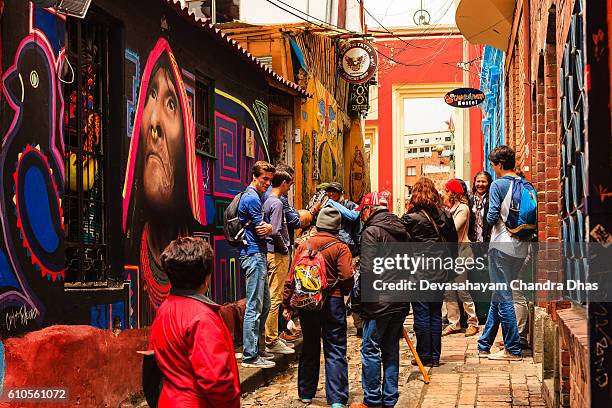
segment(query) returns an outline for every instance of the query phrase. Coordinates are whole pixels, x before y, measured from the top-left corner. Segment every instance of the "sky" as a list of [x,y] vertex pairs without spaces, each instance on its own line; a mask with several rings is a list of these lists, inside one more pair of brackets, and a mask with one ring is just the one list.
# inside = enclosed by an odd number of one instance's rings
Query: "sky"
[[365,8],[374,18],[366,13],[366,20],[368,27],[380,26],[379,22],[387,28],[392,27],[398,27],[415,26],[414,17],[415,12],[421,8],[421,3],[424,10],[429,11],[431,24],[445,24],[450,25],[454,24],[456,4],[455,0],[364,0]]

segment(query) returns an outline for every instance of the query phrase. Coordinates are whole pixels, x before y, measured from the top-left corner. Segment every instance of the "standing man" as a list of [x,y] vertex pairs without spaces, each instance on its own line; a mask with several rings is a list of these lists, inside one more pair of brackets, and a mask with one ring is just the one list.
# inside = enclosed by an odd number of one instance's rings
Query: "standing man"
[[[382,406],[391,407],[396,405],[399,397],[398,385],[399,369],[399,341],[402,336],[403,324],[409,309],[409,304],[405,303],[389,302],[361,302],[360,314],[363,320],[363,333],[361,354],[362,366],[362,385],[364,392],[364,402],[360,404],[352,404],[355,408],[378,407]],[[373,254],[377,248],[385,247],[387,243],[406,242],[408,237],[405,227],[397,216],[389,211],[386,205],[381,205],[381,199],[386,204],[386,197],[377,192],[372,192],[365,195],[357,210],[361,212],[361,218],[364,222],[361,243],[363,252],[360,269],[361,276],[373,273]],[[381,365],[383,372],[383,377],[381,381]],[[381,255],[376,251],[376,256]]]
[[240,266],[245,271],[246,279],[246,306],[243,327],[243,352],[242,367],[271,368],[275,366],[274,362],[263,359],[259,354],[259,337],[264,331],[264,327],[270,307],[270,297],[267,276],[267,245],[265,237],[272,233],[272,225],[264,222],[261,197],[270,185],[276,169],[270,163],[263,161],[257,161],[252,168],[252,181],[241,198],[238,209],[238,217],[241,224],[246,226],[245,231],[245,238],[246,244],[240,248]]
[[[283,209],[290,239],[292,245],[294,241],[294,230],[304,227],[301,223],[299,213],[289,202],[288,195],[288,190],[285,194],[279,197],[283,205]],[[277,172],[283,171],[289,173],[292,179],[295,177],[295,170],[290,166],[281,162],[275,168]],[[267,198],[272,194],[272,186],[266,192],[263,199],[264,205]]]
[[[515,166],[515,151],[504,144],[490,151],[489,159],[497,177],[490,187],[490,201],[486,221],[492,227],[488,258],[490,279],[494,283],[506,283],[509,288],[509,283],[517,277],[527,253],[528,247],[526,242],[522,242],[509,232],[505,224],[505,219],[509,215],[513,181],[518,177],[514,170]],[[486,323],[482,335],[478,341],[479,356],[495,360],[521,360],[522,356],[516,315],[511,290],[494,290]],[[490,350],[496,336],[501,323],[504,343],[504,349],[490,355]]]
[[272,192],[263,204],[264,216],[269,219],[272,226],[272,234],[267,237],[267,256],[268,278],[271,306],[265,325],[265,333],[266,353],[292,354],[296,352],[279,338],[279,313],[282,302],[283,287],[288,273],[290,240],[282,202],[280,198],[286,195],[294,181],[288,172],[277,169],[272,180]]

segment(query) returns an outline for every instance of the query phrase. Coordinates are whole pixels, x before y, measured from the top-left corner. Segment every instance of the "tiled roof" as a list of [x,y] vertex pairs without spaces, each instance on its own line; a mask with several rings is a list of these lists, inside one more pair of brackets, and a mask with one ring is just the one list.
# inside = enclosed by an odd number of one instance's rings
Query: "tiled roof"
[[181,16],[194,25],[213,35],[219,42],[234,52],[246,62],[264,74],[265,76],[305,97],[311,97],[313,96],[297,84],[284,78],[276,73],[271,69],[262,64],[250,53],[237,42],[210,23],[210,19],[204,19],[195,16],[194,12],[189,12],[188,8],[183,6],[179,0],[166,0]]

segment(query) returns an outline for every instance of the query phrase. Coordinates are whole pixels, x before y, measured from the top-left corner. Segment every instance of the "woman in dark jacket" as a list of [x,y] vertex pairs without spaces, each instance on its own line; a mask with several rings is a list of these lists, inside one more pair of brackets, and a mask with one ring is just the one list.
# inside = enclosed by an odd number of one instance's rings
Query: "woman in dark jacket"
[[[458,236],[452,219],[443,209],[440,195],[431,180],[427,178],[421,178],[414,186],[411,199],[407,207],[407,212],[401,219],[405,227],[411,242],[437,243],[446,242],[458,242]],[[443,296],[443,291],[429,292],[421,294],[421,302],[411,302],[414,313],[414,328],[417,339],[417,351],[423,363],[427,365],[438,366],[441,352],[442,316],[441,312]],[[426,270],[417,278],[433,282],[445,282],[451,280],[455,276],[450,276],[446,270]],[[439,244],[433,244],[427,252],[427,257],[456,257],[457,245],[452,248]],[[417,364],[413,359],[413,364]]]

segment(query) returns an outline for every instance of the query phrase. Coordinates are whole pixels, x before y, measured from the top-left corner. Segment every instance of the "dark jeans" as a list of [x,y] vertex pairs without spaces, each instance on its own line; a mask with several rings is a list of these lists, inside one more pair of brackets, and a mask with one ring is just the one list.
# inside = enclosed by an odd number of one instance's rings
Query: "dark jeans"
[[[396,405],[399,395],[398,387],[399,365],[399,342],[402,335],[403,324],[406,317],[405,312],[391,314],[375,319],[364,320],[361,355],[362,365],[362,385],[364,392],[364,403],[368,405]],[[383,379],[381,385],[381,363],[383,370]]]
[[319,378],[321,339],[322,337],[325,363],[326,395],[328,404],[338,403],[347,404],[349,391],[348,382],[348,363],[346,358],[347,346],[347,333],[346,310],[342,297],[330,297],[325,303],[321,311],[298,311],[303,335],[303,342],[302,351],[299,359],[298,378],[298,393],[300,398],[314,398]]
[[414,322],[413,327],[416,335],[417,343],[416,349],[419,356],[423,363],[427,363],[433,360],[439,360],[441,351],[442,315],[441,311],[442,301],[438,302],[413,302],[412,305],[414,317]]
[[506,283],[508,290],[493,291],[491,303],[486,323],[481,336],[478,341],[478,350],[483,351],[489,351],[497,335],[500,324],[501,324],[504,343],[504,348],[510,353],[514,355],[521,355],[520,340],[512,293],[510,289],[510,282],[516,279],[523,263],[523,259],[511,256],[497,249],[490,249],[488,258],[490,279],[492,283]]

